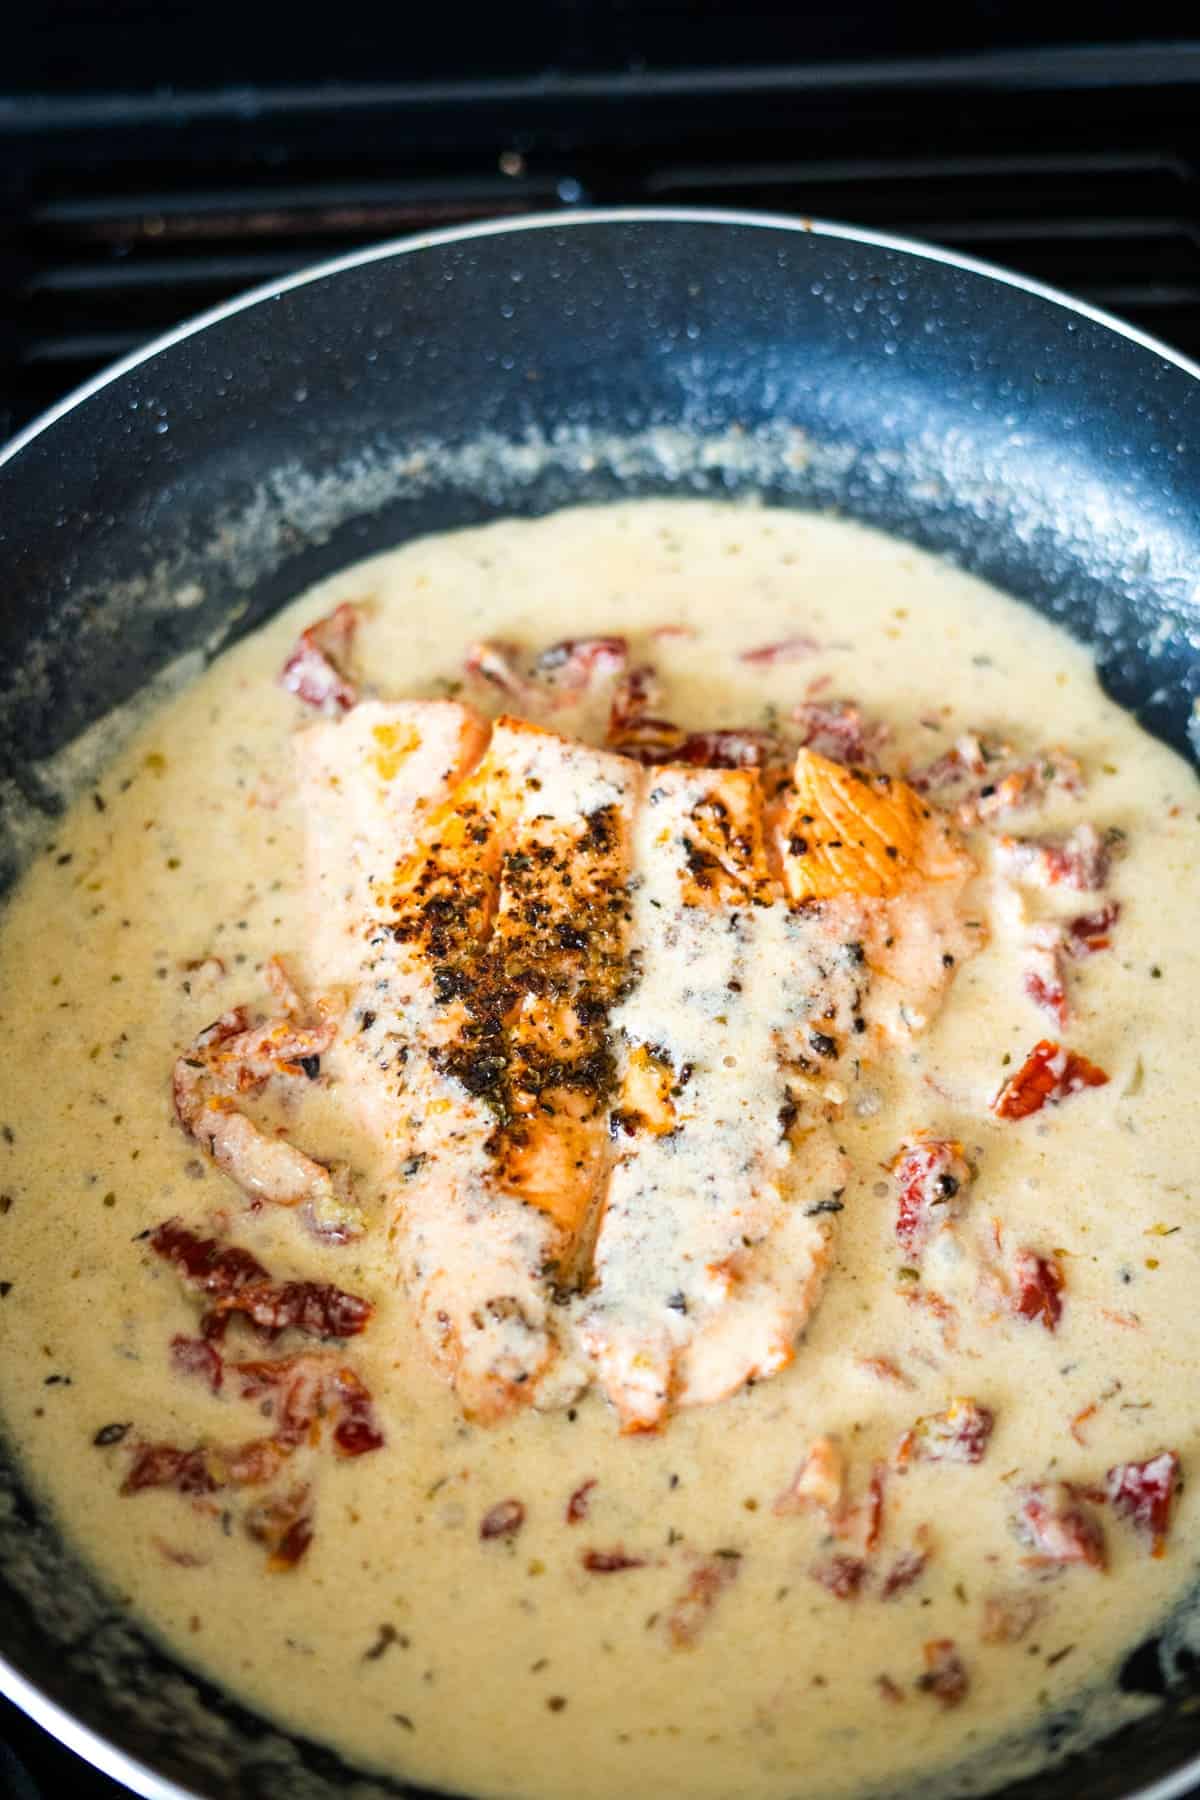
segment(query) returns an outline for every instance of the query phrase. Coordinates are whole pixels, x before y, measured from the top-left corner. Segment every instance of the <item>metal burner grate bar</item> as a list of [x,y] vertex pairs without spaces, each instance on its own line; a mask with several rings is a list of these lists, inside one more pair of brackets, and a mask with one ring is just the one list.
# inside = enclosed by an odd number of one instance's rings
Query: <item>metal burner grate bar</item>
[[255,284],[392,235],[578,204],[666,203],[746,207],[851,220],[977,253],[1119,311],[1200,356],[1200,45],[1180,45],[912,64],[664,74],[497,83],[415,91],[332,90],[184,96],[173,111],[147,101],[93,96],[54,104],[0,100],[0,426],[12,427],[102,365],[187,316]]

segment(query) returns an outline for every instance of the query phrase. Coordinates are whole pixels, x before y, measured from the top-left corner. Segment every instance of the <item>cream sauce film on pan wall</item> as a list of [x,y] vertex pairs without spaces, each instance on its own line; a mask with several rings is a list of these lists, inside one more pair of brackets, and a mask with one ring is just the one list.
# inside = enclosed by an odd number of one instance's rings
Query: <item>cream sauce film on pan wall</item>
[[[1031,611],[909,547],[834,520],[694,500],[573,511],[417,542],[324,582],[156,713],[40,851],[6,911],[0,943],[5,1064],[0,1084],[0,1409],[36,1489],[111,1587],[165,1644],[251,1704],[368,1767],[477,1795],[832,1795],[901,1787],[987,1751],[1111,1680],[1123,1656],[1195,1581],[1200,1245],[1193,1093],[1200,983],[1194,927],[1200,796],[1194,774],[1101,695],[1087,653]],[[551,978],[512,985],[523,955]]]

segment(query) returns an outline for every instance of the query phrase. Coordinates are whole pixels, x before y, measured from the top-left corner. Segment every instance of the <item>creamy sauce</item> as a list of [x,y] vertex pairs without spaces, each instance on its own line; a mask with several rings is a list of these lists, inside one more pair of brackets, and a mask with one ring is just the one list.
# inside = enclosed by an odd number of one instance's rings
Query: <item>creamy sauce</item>
[[[1200,953],[1194,930],[1200,796],[1193,773],[1101,696],[1087,654],[1027,609],[907,547],[838,521],[700,503],[654,502],[511,523],[414,544],[328,580],[168,704],[70,814],[15,893],[0,933],[0,997],[6,1052],[0,1087],[0,1410],[33,1482],[76,1544],[145,1623],[187,1660],[284,1724],[327,1740],[358,1763],[478,1795],[849,1794],[945,1767],[1099,1684],[1196,1577],[1196,1484],[1179,1496],[1164,1556],[1104,1506],[1109,1571],[1073,1566],[1039,1579],[1009,1527],[1018,1488],[1047,1479],[1101,1484],[1110,1465],[1175,1449],[1189,1475],[1200,1452],[1193,1396],[1200,1373],[1200,1191],[1191,1108],[1200,1037]],[[299,628],[348,598],[366,606],[358,659],[385,697],[444,695],[471,640],[509,637],[534,648],[578,633],[693,628],[653,642],[670,715],[693,727],[761,725],[823,676],[893,728],[886,766],[929,761],[968,728],[990,728],[1029,749],[1060,744],[1084,765],[1087,794],[1055,798],[1023,831],[1120,827],[1130,843],[1109,884],[1123,911],[1109,951],[1071,965],[1072,1024],[1059,1035],[1022,992],[1020,937],[1045,895],[996,889],[990,945],[964,966],[930,1032],[878,1069],[836,1131],[851,1168],[824,1294],[791,1368],[730,1400],[680,1413],[659,1436],[625,1438],[595,1392],[567,1412],[526,1412],[492,1430],[469,1425],[420,1353],[380,1223],[351,1245],[319,1246],[290,1212],[254,1213],[173,1122],[168,1079],[175,1056],[218,1012],[244,1001],[272,1012],[262,970],[276,951],[307,976],[303,836],[290,748],[301,710],[273,679]],[[239,1442],[254,1433],[253,1408],[173,1372],[166,1346],[195,1325],[196,1306],[138,1236],[175,1213],[201,1229],[216,1210],[272,1272],[335,1282],[376,1302],[376,1318],[346,1355],[373,1393],[388,1442],[375,1454],[319,1465],[313,1546],[292,1572],[266,1574],[261,1546],[167,1491],[120,1496],[127,1450],[92,1442],[113,1421],[150,1440]],[[979,1464],[916,1462],[888,1479],[881,1569],[922,1541],[930,1557],[921,1579],[885,1602],[877,1577],[848,1601],[811,1576],[828,1543],[819,1509],[774,1509],[815,1439],[839,1440],[853,1500],[917,1418],[942,1412],[960,1395],[993,1411],[996,1430]],[[958,1331],[913,1298],[895,1241],[896,1188],[884,1168],[917,1128],[960,1141],[977,1172],[962,1219],[929,1250],[927,1268],[959,1312]],[[1067,1282],[1058,1330],[980,1304],[977,1279],[998,1219],[1006,1242],[1058,1252]],[[997,1119],[988,1103],[1039,1038],[1057,1035],[1108,1071],[1110,1082],[1020,1122]],[[305,1100],[304,1149],[353,1164],[366,1154],[332,1087]],[[970,1686],[953,1709],[919,1686],[929,1642],[955,1642]],[[989,1598],[1032,1595],[1037,1617],[1018,1643],[984,1642]],[[796,663],[746,665],[738,653],[798,632],[821,646]],[[480,1539],[483,1515],[512,1497],[526,1509],[517,1533]],[[680,1648],[664,1622],[683,1605],[702,1615],[693,1648]],[[729,1569],[706,1613],[690,1584],[715,1559]],[[619,1549],[641,1566],[594,1573],[582,1555]],[[737,1057],[761,1056],[753,1007]],[[586,1518],[567,1522],[568,1498],[589,1481]]]

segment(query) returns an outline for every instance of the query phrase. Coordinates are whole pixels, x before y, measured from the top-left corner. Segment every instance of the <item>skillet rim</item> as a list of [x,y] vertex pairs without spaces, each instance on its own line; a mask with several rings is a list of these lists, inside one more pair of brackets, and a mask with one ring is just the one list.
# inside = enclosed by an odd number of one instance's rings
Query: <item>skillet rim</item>
[[642,222],[745,226],[848,241],[911,256],[983,277],[1047,301],[1111,331],[1168,362],[1193,379],[1200,380],[1200,364],[1114,314],[1056,288],[993,263],[918,240],[837,221],[748,209],[633,206],[606,208],[583,208],[491,220],[396,238],[313,265],[281,279],[263,284],[194,316],[112,364],[41,413],[0,448],[0,468],[66,414],[111,383],[179,343],[222,320],[304,286],[347,271],[417,251],[489,237],[541,230]]
[[[532,231],[640,223],[734,225],[858,243],[959,270],[1036,297],[1106,329],[1200,381],[1200,364],[1117,316],[1054,287],[984,260],[902,236],[836,221],[752,209],[651,206],[576,208],[480,222],[395,238],[309,266],[289,276],[260,285],[182,322],[103,370],[30,421],[0,449],[0,471],[34,440],[96,393],[180,343],[227,318],[325,278],[421,250]],[[207,1800],[200,1791],[161,1774],[79,1720],[20,1671],[0,1651],[0,1693],[49,1734],[101,1772],[147,1800]],[[1126,1800],[1181,1800],[1195,1789],[1200,1775],[1200,1750],[1172,1773],[1128,1792]]]

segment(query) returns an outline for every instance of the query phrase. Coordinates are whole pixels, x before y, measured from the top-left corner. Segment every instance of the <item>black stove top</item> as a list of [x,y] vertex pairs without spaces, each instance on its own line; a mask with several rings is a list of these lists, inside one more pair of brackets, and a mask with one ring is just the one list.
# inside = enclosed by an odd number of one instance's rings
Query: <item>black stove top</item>
[[[438,8],[413,44],[410,9],[366,9],[332,47],[278,9],[123,0],[119,28],[101,0],[61,0],[8,19],[0,91],[0,439],[104,365],[190,315],[249,287],[381,239],[479,218],[598,205],[655,203],[756,208],[845,220],[936,242],[1012,267],[1115,311],[1200,360],[1200,41],[1183,41],[1172,9],[1142,4],[1134,41],[1126,5],[967,4],[952,25],[912,23],[890,8],[780,9],[747,1],[733,12],[687,0],[541,0],[519,9]],[[121,1792],[0,1701],[0,1794],[16,1800],[114,1800]],[[188,77],[163,85],[163,71],[183,69]]]
[[54,1741],[19,1710],[0,1697],[0,1797],[4,1800],[128,1800],[129,1789],[112,1781]]
[[[299,79],[267,85],[0,94],[0,432],[12,429],[93,372],[183,318],[258,283],[388,236],[489,216],[628,202],[744,206],[831,217],[929,239],[1020,270],[1110,308],[1200,357],[1200,42],[969,48],[935,58],[919,40],[902,54],[705,65],[698,60],[595,67],[581,56],[549,70],[317,82],[293,53],[283,66]],[[676,16],[675,51],[711,49],[712,30],[692,32],[698,9],[659,0],[650,22]],[[578,38],[586,7],[559,5]],[[197,42],[197,68],[207,70],[209,52]]]

